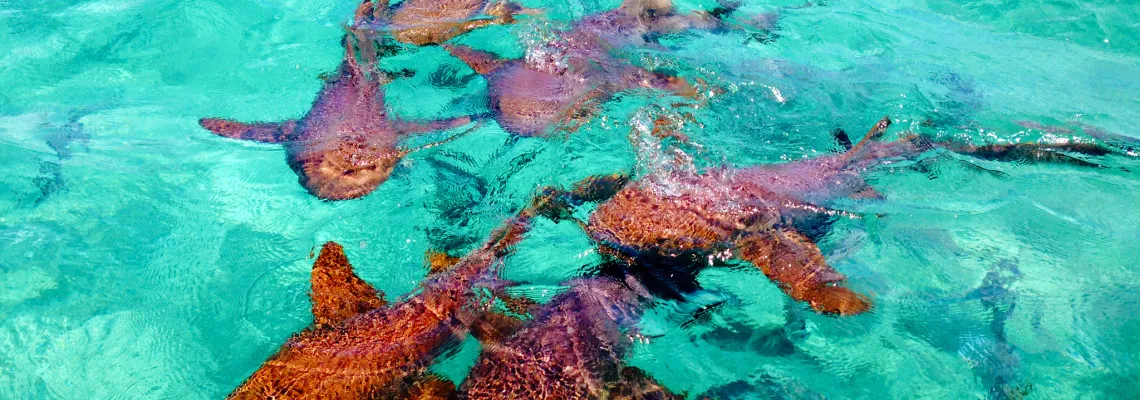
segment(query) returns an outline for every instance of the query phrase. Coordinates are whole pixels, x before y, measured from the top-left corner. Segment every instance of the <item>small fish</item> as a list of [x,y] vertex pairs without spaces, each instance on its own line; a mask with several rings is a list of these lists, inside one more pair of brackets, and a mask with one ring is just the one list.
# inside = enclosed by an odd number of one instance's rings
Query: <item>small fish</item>
[[[395,167],[403,157],[414,151],[440,143],[410,149],[398,147],[399,140],[413,134],[457,128],[473,121],[467,116],[425,123],[399,120],[388,113],[385,106],[383,85],[391,78],[377,67],[375,39],[362,30],[350,28],[342,40],[346,54],[335,76],[329,78],[307,114],[299,120],[248,123],[216,118],[203,118],[199,122],[202,127],[220,136],[266,143],[282,143],[285,147],[289,164],[299,177],[299,183],[315,196],[327,200],[346,200],[365,196],[387,180]],[[356,58],[359,49],[363,60]]]
[[447,398],[454,389],[453,385],[427,373],[428,364],[450,345],[460,340],[475,326],[482,324],[489,299],[483,299],[474,291],[477,285],[495,286],[494,268],[530,228],[530,214],[524,211],[495,231],[483,246],[459,260],[450,260],[445,257],[433,257],[432,263],[454,264],[438,268],[408,297],[392,303],[384,301],[384,295],[356,276],[341,246],[332,242],[325,243],[313,267],[311,300],[314,320],[311,326],[296,334],[230,395],[230,399],[314,398],[327,399],[398,398]]
[[599,246],[599,252],[634,263],[645,257],[670,257],[684,265],[694,265],[693,260],[707,259],[709,264],[728,259],[740,259],[757,267],[793,299],[808,303],[815,311],[827,314],[854,315],[871,310],[871,299],[844,286],[846,276],[830,267],[813,240],[804,234],[804,225],[818,221],[820,215],[843,216],[851,214],[825,207],[831,202],[842,199],[882,199],[883,195],[864,181],[863,174],[874,167],[902,159],[915,158],[937,147],[982,158],[1000,160],[1030,158],[1040,161],[1066,162],[1065,158],[1052,156],[1066,151],[1096,155],[1103,153],[1103,148],[1080,144],[1019,144],[980,146],[952,143],[932,143],[915,135],[891,142],[878,142],[892,122],[885,117],[873,126],[862,140],[844,153],[781,164],[741,168],[715,168],[705,172],[687,170],[671,171],[632,182],[622,175],[594,178],[563,193],[547,189],[542,214],[561,219],[568,213],[558,208],[604,198],[583,226]]

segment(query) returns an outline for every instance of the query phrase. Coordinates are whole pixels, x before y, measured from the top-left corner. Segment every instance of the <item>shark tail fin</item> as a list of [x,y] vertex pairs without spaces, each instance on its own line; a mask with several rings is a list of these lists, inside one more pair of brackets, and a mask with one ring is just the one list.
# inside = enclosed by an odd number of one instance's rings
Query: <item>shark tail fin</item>
[[464,62],[477,73],[483,75],[492,72],[501,67],[505,64],[505,60],[501,59],[490,53],[474,49],[468,46],[458,45],[444,44],[443,48],[451,54]]
[[805,236],[795,231],[782,229],[758,233],[741,239],[737,244],[737,251],[741,258],[759,268],[769,279],[778,284],[785,293],[795,300],[806,302],[817,312],[827,314],[846,315],[855,315],[869,311],[872,306],[869,298],[853,291],[844,285],[846,277],[827,264],[817,245]]
[[1101,157],[1112,153],[1111,149],[1096,143],[1086,143],[1075,142],[1054,144],[1044,143],[1029,143],[997,144],[978,146],[968,144],[950,143],[942,145],[949,150],[961,154],[967,154],[974,157],[991,161],[1012,162],[1020,164],[1048,163],[1057,164],[1066,164],[1084,167],[1100,168],[1104,166],[1094,161],[1079,157]]
[[213,118],[203,118],[198,121],[201,126],[219,136],[236,139],[247,140],[265,143],[280,143],[287,142],[292,135],[296,125],[296,119],[277,123],[265,123],[261,122],[245,123],[227,119]]
[[311,280],[312,290],[310,295],[315,326],[331,326],[336,325],[351,317],[382,307],[386,304],[384,294],[357,276],[347,258],[341,245],[330,241],[325,244],[313,266]]

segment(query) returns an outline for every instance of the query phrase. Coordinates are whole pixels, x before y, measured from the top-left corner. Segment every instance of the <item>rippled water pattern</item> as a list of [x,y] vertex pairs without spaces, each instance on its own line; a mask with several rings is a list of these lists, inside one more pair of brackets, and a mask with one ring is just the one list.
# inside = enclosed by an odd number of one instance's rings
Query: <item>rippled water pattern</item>
[[[0,398],[120,399],[220,398],[233,389],[285,340],[312,320],[307,297],[311,250],[328,239],[341,242],[362,277],[393,297],[410,291],[425,274],[423,255],[430,249],[469,250],[540,185],[567,184],[592,174],[654,169],[653,145],[630,147],[630,120],[652,100],[647,93],[623,93],[576,134],[548,139],[512,137],[491,123],[451,143],[407,157],[385,185],[361,200],[325,203],[307,194],[285,162],[282,147],[218,138],[196,125],[201,116],[223,116],[246,120],[279,120],[302,115],[343,53],[338,40],[355,5],[350,1],[244,0],[208,1],[136,0],[66,1],[0,0],[0,334]],[[830,263],[877,303],[872,313],[849,318],[821,317],[794,303],[751,267],[707,269],[698,278],[706,291],[689,303],[658,302],[637,326],[648,341],[637,345],[631,360],[674,391],[734,398],[987,398],[998,382],[1032,398],[1131,398],[1140,380],[1140,249],[1140,161],[1108,155],[1104,168],[981,162],[1005,174],[986,174],[953,162],[940,162],[924,173],[904,168],[875,170],[872,182],[889,200],[850,206],[863,218],[842,218],[819,244]],[[774,163],[836,151],[830,131],[841,127],[856,137],[884,114],[896,120],[891,136],[908,128],[981,142],[1056,140],[1083,135],[1051,126],[1109,135],[1126,152],[1140,137],[1140,8],[1128,1],[1092,0],[973,1],[901,0],[766,1],[748,0],[741,14],[780,13],[773,32],[695,32],[662,38],[663,47],[631,50],[629,58],[699,77],[727,90],[695,113],[689,153],[698,165]],[[385,66],[417,72],[388,86],[389,106],[395,114],[418,120],[486,111],[486,82],[439,47],[422,47],[385,60]],[[503,269],[504,277],[526,283],[519,292],[544,299],[598,260],[589,241],[575,224],[540,222]],[[456,40],[518,56],[547,29],[617,5],[616,1],[523,1],[546,12],[513,26],[482,29]],[[468,340],[432,368],[453,379],[462,379],[479,348]],[[680,10],[709,9],[715,4],[682,1]]]

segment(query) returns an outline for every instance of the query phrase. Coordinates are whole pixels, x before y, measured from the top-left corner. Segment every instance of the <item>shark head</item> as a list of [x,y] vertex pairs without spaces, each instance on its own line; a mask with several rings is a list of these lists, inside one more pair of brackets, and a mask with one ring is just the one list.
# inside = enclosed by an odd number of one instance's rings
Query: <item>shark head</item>
[[299,183],[315,196],[325,200],[347,200],[362,197],[370,193],[388,179],[395,167],[407,153],[393,147],[379,147],[345,141],[337,141],[326,146],[317,146],[303,149],[295,156],[291,158],[291,164],[299,177]]

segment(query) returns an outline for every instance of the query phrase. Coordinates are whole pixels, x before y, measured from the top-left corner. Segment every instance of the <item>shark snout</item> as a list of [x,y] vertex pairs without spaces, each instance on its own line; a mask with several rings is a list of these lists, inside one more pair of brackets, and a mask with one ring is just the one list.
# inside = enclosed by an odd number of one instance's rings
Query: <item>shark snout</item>
[[395,151],[363,156],[355,152],[349,153],[342,151],[329,151],[319,157],[314,157],[300,162],[296,169],[299,176],[299,183],[315,196],[324,200],[348,200],[362,197],[370,193],[387,180],[401,158],[401,154]]

